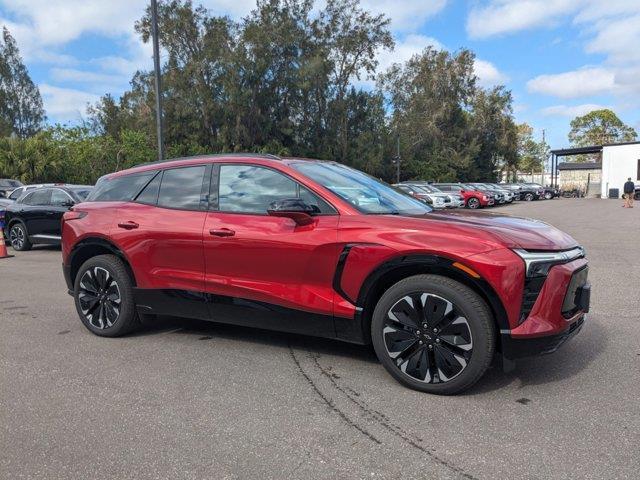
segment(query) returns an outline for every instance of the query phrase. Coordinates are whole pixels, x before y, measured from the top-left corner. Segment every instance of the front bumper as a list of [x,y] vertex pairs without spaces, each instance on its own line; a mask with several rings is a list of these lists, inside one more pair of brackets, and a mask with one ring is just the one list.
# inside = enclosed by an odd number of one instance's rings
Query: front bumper
[[573,261],[552,267],[532,308],[526,319],[515,328],[501,331],[501,345],[503,357],[512,359],[554,352],[560,346],[579,332],[582,327],[590,307],[590,297],[591,287],[588,281],[587,259],[580,258]]

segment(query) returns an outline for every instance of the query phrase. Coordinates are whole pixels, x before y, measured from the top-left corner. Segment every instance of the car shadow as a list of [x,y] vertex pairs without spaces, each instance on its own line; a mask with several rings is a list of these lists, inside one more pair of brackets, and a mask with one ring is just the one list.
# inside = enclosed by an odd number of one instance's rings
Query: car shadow
[[379,363],[371,345],[364,345],[352,344],[335,340],[298,334],[274,331],[194,319],[164,316],[160,316],[151,321],[144,322],[142,328],[128,336],[134,337],[161,334],[169,332],[176,335],[186,335],[195,337],[203,341],[219,338],[241,342],[275,346],[285,348],[292,348],[311,351],[322,354],[333,355],[348,357],[370,363]]
[[562,381],[578,374],[588,368],[590,364],[600,356],[607,346],[607,334],[603,326],[592,320],[587,320],[579,333],[559,348],[556,352],[546,355],[517,359],[515,369],[507,374],[503,371],[501,358],[496,356],[490,368],[482,379],[474,386],[465,393],[468,395],[477,395],[500,389],[517,381],[520,389]]
[[[520,388],[558,382],[576,375],[587,368],[591,362],[597,359],[606,347],[606,330],[596,322],[587,320],[581,332],[553,353],[548,355],[519,359],[514,370],[508,374],[503,371],[501,358],[497,355],[483,378],[463,395],[479,395],[504,388],[518,380]],[[368,363],[379,363],[372,346],[351,344],[334,340],[233,325],[182,318],[161,316],[150,322],[146,322],[140,330],[129,336],[144,336],[168,333],[191,336],[203,341],[219,338],[245,343],[250,343],[311,351],[317,353],[345,357]]]

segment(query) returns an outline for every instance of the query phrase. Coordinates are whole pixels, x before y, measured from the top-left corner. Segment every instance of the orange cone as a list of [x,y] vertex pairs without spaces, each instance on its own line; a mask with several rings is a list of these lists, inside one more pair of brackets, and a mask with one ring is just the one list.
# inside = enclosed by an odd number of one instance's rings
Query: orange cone
[[7,249],[5,244],[4,237],[4,236],[1,229],[0,232],[0,259],[5,258],[13,257],[13,255],[8,255]]

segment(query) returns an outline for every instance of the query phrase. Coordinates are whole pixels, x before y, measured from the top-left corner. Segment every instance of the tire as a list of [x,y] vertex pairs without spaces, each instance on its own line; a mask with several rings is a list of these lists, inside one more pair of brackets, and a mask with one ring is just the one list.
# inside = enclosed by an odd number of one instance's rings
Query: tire
[[544,197],[547,200],[551,200],[553,198],[553,194],[550,192],[545,192]]
[[[375,308],[371,326],[372,342],[378,358],[387,371],[400,383],[412,389],[433,394],[448,395],[460,393],[477,382],[487,370],[494,356],[496,339],[495,323],[485,302],[474,291],[462,284],[448,278],[436,275],[417,275],[402,280],[391,287],[383,294]],[[407,298],[421,305],[421,311],[412,307]],[[438,332],[437,325],[446,325]]]
[[133,297],[132,281],[123,262],[117,257],[113,255],[100,255],[88,259],[80,268],[76,276],[74,284],[74,297],[77,312],[84,326],[93,333],[99,336],[110,337],[122,336],[136,329],[140,323],[136,310]]
[[9,240],[14,250],[19,251],[26,251],[31,250],[32,244],[29,239],[27,230],[25,225],[22,222],[18,221],[11,225],[9,232]]
[[528,193],[524,195],[524,200],[528,202],[533,201],[534,199],[534,195],[532,193]]
[[477,209],[480,208],[480,203],[478,199],[474,197],[472,197],[467,200],[467,208],[473,209]]

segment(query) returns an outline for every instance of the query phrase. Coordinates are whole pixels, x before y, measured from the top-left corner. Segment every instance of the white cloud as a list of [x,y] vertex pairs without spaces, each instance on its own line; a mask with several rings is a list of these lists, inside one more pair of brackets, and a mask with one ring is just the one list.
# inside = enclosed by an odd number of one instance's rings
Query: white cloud
[[584,115],[594,110],[604,109],[611,107],[594,104],[582,104],[572,106],[562,105],[558,105],[547,107],[542,110],[542,114],[546,116],[560,116],[569,118],[573,118]]
[[100,84],[104,85],[115,84],[119,84],[123,78],[119,75],[115,75],[68,68],[56,68],[58,67],[50,69],[50,75],[52,79],[58,82],[67,82]]
[[74,89],[62,88],[43,83],[38,86],[40,90],[47,115],[54,118],[58,121],[79,121],[85,116],[87,104],[99,101],[99,95],[84,91]]
[[548,74],[535,77],[527,82],[527,89],[531,92],[555,96],[561,98],[576,98],[606,93],[613,93],[615,86],[615,75],[613,71],[599,67],[592,68],[583,68],[578,70],[566,72],[558,74]]
[[367,10],[375,14],[384,14],[391,18],[391,26],[394,31],[401,32],[413,31],[423,25],[426,20],[437,14],[445,8],[448,0],[397,0],[391,4],[388,0],[362,0],[362,7]]
[[486,38],[494,35],[510,33],[546,25],[555,20],[560,16],[573,12],[584,0],[492,0],[482,5],[472,8],[467,20],[467,31],[472,38]]
[[430,46],[436,49],[443,49],[442,44],[435,38],[419,34],[410,34],[403,38],[396,40],[396,45],[393,51],[386,50],[379,52],[378,57],[379,64],[378,71],[382,72],[396,63],[403,63],[407,61],[415,55],[423,52],[426,48]]
[[474,72],[478,79],[479,84],[484,87],[489,87],[504,84],[509,80],[508,76],[501,72],[490,62],[476,58],[474,65]]

